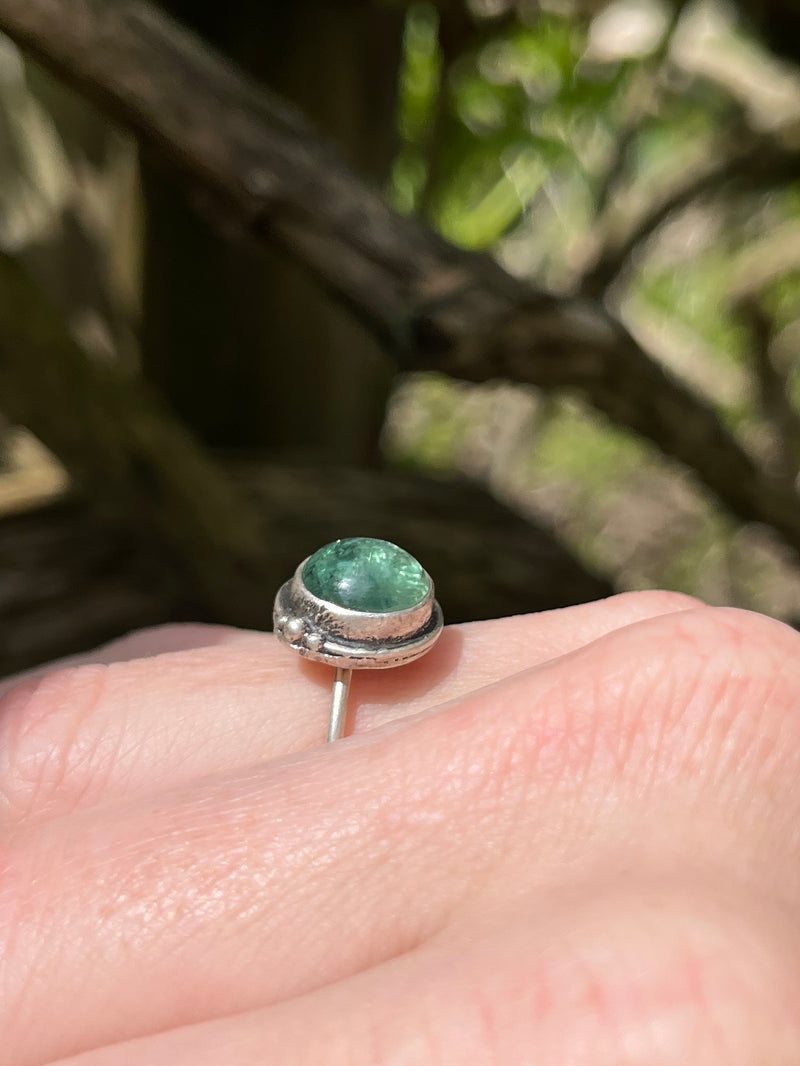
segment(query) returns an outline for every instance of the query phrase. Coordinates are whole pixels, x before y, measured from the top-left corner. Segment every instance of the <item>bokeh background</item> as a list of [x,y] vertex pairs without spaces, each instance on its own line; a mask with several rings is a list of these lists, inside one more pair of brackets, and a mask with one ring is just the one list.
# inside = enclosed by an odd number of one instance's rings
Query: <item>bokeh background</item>
[[621,590],[660,586],[798,621],[800,609],[800,9],[792,0],[611,0],[440,0],[436,2],[172,0],[161,5],[95,0],[0,0],[0,333],[0,674],[81,650],[137,626],[190,618],[269,628],[273,592],[305,555],[336,536],[379,535],[411,549],[433,575],[448,619],[461,620],[567,605]]

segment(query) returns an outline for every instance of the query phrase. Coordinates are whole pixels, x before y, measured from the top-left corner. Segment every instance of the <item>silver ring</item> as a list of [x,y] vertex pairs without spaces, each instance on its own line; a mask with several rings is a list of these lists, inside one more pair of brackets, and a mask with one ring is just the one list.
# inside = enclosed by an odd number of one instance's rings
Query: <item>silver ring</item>
[[345,724],[347,700],[353,669],[386,669],[408,663],[425,654],[437,640],[443,627],[442,610],[435,599],[432,579],[413,556],[391,542],[369,538],[350,538],[331,542],[301,562],[292,578],[279,588],[274,605],[274,632],[283,642],[305,658],[335,667],[328,742],[341,738]]

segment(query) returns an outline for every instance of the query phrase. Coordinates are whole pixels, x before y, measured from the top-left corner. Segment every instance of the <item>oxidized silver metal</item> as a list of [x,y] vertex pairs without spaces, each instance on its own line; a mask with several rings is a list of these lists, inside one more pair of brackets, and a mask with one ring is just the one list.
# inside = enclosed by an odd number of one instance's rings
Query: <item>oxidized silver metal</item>
[[443,627],[442,611],[434,596],[433,583],[428,575],[429,593],[420,604],[405,610],[384,613],[357,611],[328,602],[312,594],[305,586],[302,575],[307,559],[298,566],[292,579],[283,585],[276,596],[274,612],[274,630],[277,636],[305,658],[346,669],[374,669],[395,667],[410,662],[426,653],[438,639]]

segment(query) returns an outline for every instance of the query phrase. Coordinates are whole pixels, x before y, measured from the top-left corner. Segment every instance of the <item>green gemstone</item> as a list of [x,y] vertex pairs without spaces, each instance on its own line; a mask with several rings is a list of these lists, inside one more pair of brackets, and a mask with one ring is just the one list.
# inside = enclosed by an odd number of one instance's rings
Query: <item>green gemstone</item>
[[307,560],[302,575],[305,586],[314,595],[331,603],[357,611],[385,613],[408,609],[420,604],[430,592],[430,581],[423,568],[410,554],[390,542],[369,538],[350,538],[333,542],[320,549]]

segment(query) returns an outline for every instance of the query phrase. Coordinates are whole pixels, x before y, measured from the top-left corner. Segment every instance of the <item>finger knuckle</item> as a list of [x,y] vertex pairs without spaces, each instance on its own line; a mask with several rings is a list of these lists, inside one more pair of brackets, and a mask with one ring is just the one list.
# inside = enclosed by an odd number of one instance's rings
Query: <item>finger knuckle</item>
[[764,616],[733,608],[708,608],[675,616],[668,625],[669,633],[660,653],[665,676],[675,698],[665,701],[664,714],[673,716],[675,738],[704,740],[709,755],[716,764],[754,754],[757,739],[791,730],[800,734],[800,718],[786,712],[800,693],[800,636],[789,627]]
[[800,716],[788,712],[800,693],[800,636],[784,624],[760,615],[735,609],[706,607],[666,615],[614,633],[602,644],[588,650],[582,679],[568,678],[570,700],[581,705],[572,716],[573,728],[587,733],[591,742],[580,745],[594,757],[605,752],[617,775],[640,775],[646,767],[656,781],[686,771],[713,776],[755,765],[759,752],[789,755],[798,745],[785,742],[787,731],[800,740]]

